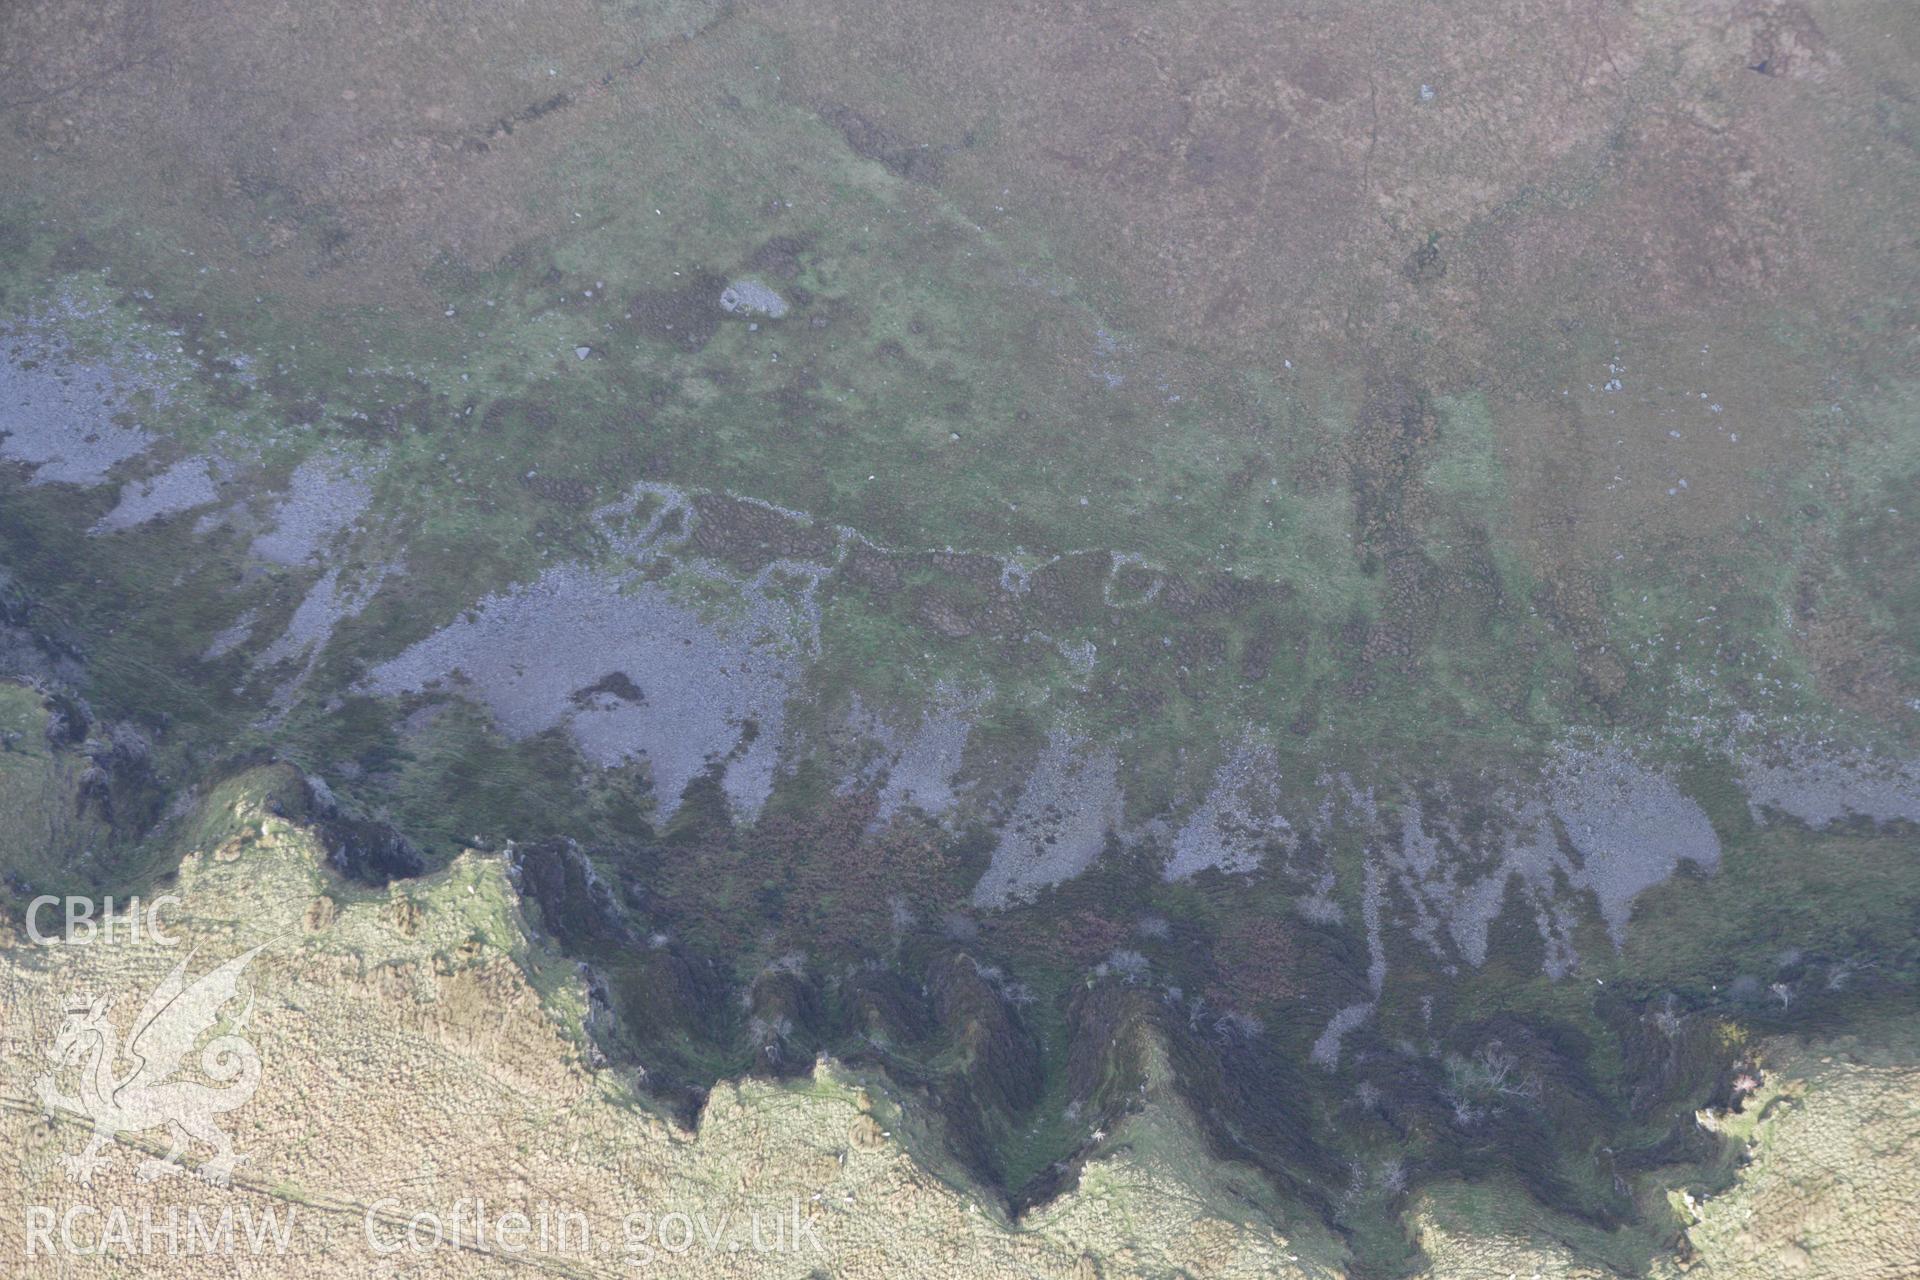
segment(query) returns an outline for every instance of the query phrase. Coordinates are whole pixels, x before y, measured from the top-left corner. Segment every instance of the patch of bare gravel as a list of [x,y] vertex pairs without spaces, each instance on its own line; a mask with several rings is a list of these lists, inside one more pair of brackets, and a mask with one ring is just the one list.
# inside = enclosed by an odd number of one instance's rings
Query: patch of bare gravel
[[330,545],[336,536],[354,524],[370,504],[372,493],[367,468],[335,457],[315,456],[303,461],[292,474],[288,489],[272,514],[272,527],[254,538],[248,553],[258,559],[281,565],[299,565],[315,558]]
[[782,318],[790,310],[787,301],[776,291],[757,279],[748,277],[735,280],[728,284],[720,295],[718,301],[721,308],[731,314],[766,317],[772,319]]
[[876,821],[886,821],[908,804],[935,818],[945,815],[956,803],[955,781],[960,770],[973,719],[991,696],[989,689],[963,690],[941,685],[919,725],[905,735],[883,726],[888,746],[897,748],[885,767],[885,781],[880,793]]
[[1310,1052],[1310,1061],[1328,1070],[1337,1069],[1345,1036],[1364,1024],[1374,1011],[1373,1002],[1362,1002],[1345,1007],[1335,1013],[1314,1043]]
[[1581,860],[1573,882],[1594,892],[1615,945],[1623,940],[1634,896],[1668,879],[1684,860],[1709,871],[1719,866],[1721,845],[1702,807],[1682,793],[1668,776],[1636,761],[1624,748],[1608,742],[1585,747],[1564,746],[1549,769],[1549,806]]
[[1475,968],[1485,963],[1490,929],[1513,885],[1531,909],[1545,950],[1543,969],[1551,978],[1565,977],[1578,962],[1571,941],[1579,915],[1561,885],[1578,881],[1582,873],[1562,848],[1545,802],[1508,795],[1495,803],[1505,810],[1505,823],[1475,839],[1463,832],[1442,807],[1412,802],[1404,809],[1399,844],[1385,847],[1392,874],[1414,911],[1412,933],[1444,960],[1453,953]]
[[795,621],[778,601],[748,594],[745,616],[725,621],[709,620],[657,584],[606,570],[570,564],[549,570],[534,581],[485,598],[462,618],[371,671],[366,687],[383,696],[439,690],[471,697],[489,709],[504,732],[516,739],[563,727],[589,759],[605,767],[640,758],[648,762],[662,814],[673,812],[686,785],[711,763],[726,760],[725,789],[740,807],[755,813],[771,788],[783,731],[785,702],[800,669],[788,641]]
[[1268,847],[1293,844],[1295,837],[1291,826],[1281,814],[1280,773],[1277,756],[1271,746],[1249,738],[1241,743],[1217,771],[1206,798],[1173,838],[1171,855],[1162,874],[1167,881],[1181,880],[1210,867],[1230,873],[1246,873],[1257,869]]
[[234,621],[215,635],[201,655],[201,661],[213,661],[225,656],[246,642],[251,636],[258,614],[256,609],[247,608]]
[[1059,728],[1050,736],[1006,824],[989,866],[971,894],[976,907],[1000,907],[1081,874],[1098,858],[1108,836],[1123,820],[1117,756],[1109,749],[1097,749]]
[[112,468],[148,450],[155,438],[137,422],[139,393],[162,398],[162,387],[135,364],[90,363],[75,356],[65,337],[52,325],[41,324],[14,331],[0,355],[0,457],[31,467],[33,484],[60,482],[88,486],[103,484]]
[[299,670],[277,688],[271,700],[277,711],[286,711],[318,662],[340,621],[358,615],[371,601],[392,568],[381,567],[356,584],[344,581],[340,567],[330,567],[311,587],[295,611],[285,631],[253,660],[252,667],[262,672],[286,662],[299,661]]
[[1920,823],[1920,761],[1901,760],[1825,741],[1794,739],[1741,753],[1737,760],[1740,781],[1755,821],[1764,821],[1769,810],[1783,813],[1816,829],[1862,817],[1877,822],[1903,821]]
[[1562,744],[1548,763],[1541,784],[1511,787],[1492,800],[1499,820],[1468,829],[1455,821],[1453,802],[1443,789],[1430,804],[1412,798],[1402,808],[1398,838],[1379,842],[1378,867],[1396,891],[1394,900],[1405,912],[1400,924],[1444,965],[1458,960],[1476,968],[1486,961],[1490,928],[1513,891],[1531,911],[1544,948],[1543,969],[1553,979],[1569,975],[1579,962],[1572,941],[1590,892],[1616,946],[1624,940],[1635,897],[1670,878],[1684,861],[1709,871],[1719,865],[1720,843],[1703,809],[1662,772],[1640,761],[1621,744],[1596,740]]
[[213,461],[204,456],[185,458],[153,476],[127,482],[122,487],[117,505],[97,522],[93,529],[96,534],[123,531],[168,516],[213,503],[218,500]]

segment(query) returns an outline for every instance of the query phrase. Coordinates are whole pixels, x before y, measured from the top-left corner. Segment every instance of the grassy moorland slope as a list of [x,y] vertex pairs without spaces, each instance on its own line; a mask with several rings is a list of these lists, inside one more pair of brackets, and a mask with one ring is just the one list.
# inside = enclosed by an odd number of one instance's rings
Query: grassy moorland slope
[[1023,1209],[1071,1185],[1163,1053],[1209,1137],[1385,1273],[1418,1257],[1405,1214],[1441,1179],[1508,1179],[1645,1264],[1683,1225],[1636,1176],[1718,1167],[1693,1111],[1726,1104],[1760,1037],[1902,1015],[1914,996],[1920,701],[1913,208],[1920,27],[1899,5],[1077,6],[618,4],[220,11],[131,0],[90,8],[28,0],[0,21],[0,586],[5,894],[127,891],[167,876],[182,815],[253,765],[292,765],[281,803],[317,823],[338,872],[374,884],[432,873],[472,846],[507,852],[548,933],[602,983],[601,1046],[687,1116],[722,1078],[806,1072],[820,1051],[888,1073],[964,1169]]

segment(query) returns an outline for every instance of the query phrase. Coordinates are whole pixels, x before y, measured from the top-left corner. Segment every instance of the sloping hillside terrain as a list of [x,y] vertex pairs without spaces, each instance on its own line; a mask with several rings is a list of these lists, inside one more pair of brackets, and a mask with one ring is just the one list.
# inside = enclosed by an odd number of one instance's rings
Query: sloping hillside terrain
[[[716,1086],[690,1129],[655,1113],[633,1068],[609,1064],[592,1050],[593,994],[572,964],[534,935],[504,858],[467,852],[441,871],[376,890],[343,881],[327,867],[325,839],[306,821],[282,817],[298,786],[285,769],[241,773],[176,828],[182,854],[165,938],[43,947],[6,935],[0,1004],[12,1042],[0,1080],[0,1172],[18,1202],[0,1217],[0,1250],[27,1275],[282,1276],[342,1275],[608,1277],[665,1271],[702,1276],[1345,1276],[1359,1273],[1338,1239],[1280,1199],[1249,1164],[1214,1159],[1165,1059],[1149,1051],[1138,1108],[1114,1129],[1073,1188],[1012,1223],[993,1194],[954,1166],[886,1076],[824,1059],[790,1081],[748,1080]],[[1913,1022],[1907,1018],[1864,1040],[1766,1042],[1767,1082],[1698,1124],[1720,1135],[1736,1180],[1704,1203],[1670,1192],[1687,1225],[1684,1261],[1660,1260],[1657,1275],[1900,1275],[1916,1244],[1910,1209],[1920,1117]],[[43,1103],[37,1081],[80,993],[108,995],[112,1031],[130,1031],[137,1003],[186,954],[190,972],[249,952],[244,1015],[222,1025],[244,1038],[260,1062],[257,1091],[219,1119],[240,1158],[226,1184],[146,1171],[168,1144],[160,1134],[124,1133],[83,1186],[68,1171],[86,1144],[90,1115]],[[1433,1184],[1408,1201],[1407,1226],[1441,1280],[1488,1276],[1604,1276],[1632,1255],[1620,1237],[1542,1210],[1500,1179]]]
[[[20,930],[36,897],[167,895],[244,791],[315,842],[314,893],[380,902],[485,862],[524,904],[545,964],[579,974],[574,1047],[669,1131],[707,1130],[716,1100],[883,1086],[913,1156],[1009,1230],[1072,1213],[1149,1117],[1234,1251],[1269,1238],[1359,1277],[1488,1262],[1511,1244],[1628,1275],[1706,1255],[1727,1275],[1767,1275],[1789,1245],[1829,1274],[1903,1274],[1910,1237],[1730,1227],[1721,1196],[1798,1215],[1818,1144],[1873,1142],[1830,1117],[1812,1138],[1765,1056],[1789,1052],[1807,1099],[1859,1086],[1897,1114],[1920,963],[1920,241],[1920,14],[1899,3],[1621,2],[977,5],[568,0],[537,6],[17,2],[0,11],[0,828],[0,907]],[[1739,1163],[1752,1106],[1779,1112],[1772,1184]],[[1868,1081],[1789,1041],[1876,1047]],[[20,982],[52,962],[26,942],[6,962]],[[1111,1261],[1133,1226],[1075,1245]],[[1195,1267],[1174,1250],[1104,1267]]]

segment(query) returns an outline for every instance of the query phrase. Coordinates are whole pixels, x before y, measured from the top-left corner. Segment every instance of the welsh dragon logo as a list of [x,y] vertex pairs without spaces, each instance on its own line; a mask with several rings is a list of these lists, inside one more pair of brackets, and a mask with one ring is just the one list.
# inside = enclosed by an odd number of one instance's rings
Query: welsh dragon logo
[[[222,1008],[238,996],[241,974],[267,943],[262,943],[187,984],[186,971],[192,955],[181,961],[149,996],[134,1023],[124,1051],[107,1016],[111,1001],[105,997],[71,1010],[46,1053],[56,1069],[38,1078],[40,1097],[47,1110],[82,1115],[93,1122],[92,1136],[84,1149],[62,1161],[71,1179],[86,1185],[110,1159],[104,1152],[117,1135],[165,1128],[171,1144],[164,1157],[143,1161],[135,1176],[143,1181],[181,1172],[180,1157],[195,1141],[215,1150],[198,1171],[208,1182],[226,1186],[240,1157],[234,1154],[231,1138],[215,1120],[246,1103],[256,1094],[262,1065],[254,1048],[240,1033],[252,1008],[252,998],[224,1032],[207,1042],[198,1057],[199,1070],[215,1084],[173,1079],[197,1041],[214,1027]],[[78,1094],[62,1094],[55,1075],[78,1068]]]

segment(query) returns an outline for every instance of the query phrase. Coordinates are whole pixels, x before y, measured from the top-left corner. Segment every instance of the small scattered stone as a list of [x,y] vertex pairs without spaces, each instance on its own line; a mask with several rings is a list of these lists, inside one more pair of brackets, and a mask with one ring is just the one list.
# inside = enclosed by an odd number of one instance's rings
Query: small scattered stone
[[772,319],[782,318],[789,309],[787,302],[779,293],[756,279],[744,278],[730,282],[718,297],[721,308],[731,314],[748,315],[762,315]]

